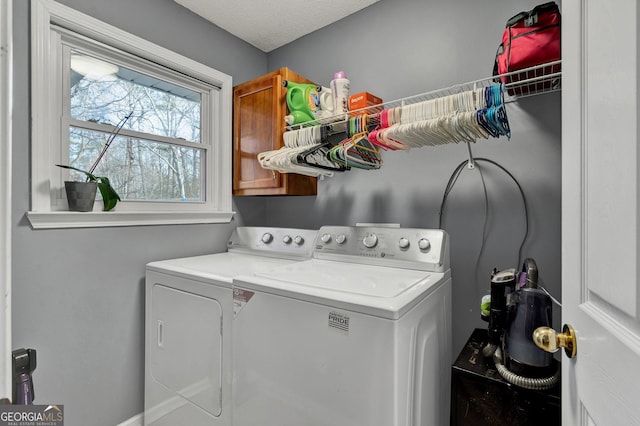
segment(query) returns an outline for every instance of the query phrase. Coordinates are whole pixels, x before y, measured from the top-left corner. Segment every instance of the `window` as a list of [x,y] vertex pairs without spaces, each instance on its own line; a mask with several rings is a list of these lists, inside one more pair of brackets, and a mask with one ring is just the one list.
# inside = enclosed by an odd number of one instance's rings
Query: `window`
[[[128,69],[122,60],[116,65],[90,51],[83,51],[67,43],[62,37],[64,82],[63,99],[63,133],[67,133],[68,144],[62,144],[62,163],[89,171],[99,158],[94,173],[99,176],[107,176],[123,201],[203,202],[205,198],[203,190],[206,186],[202,179],[207,173],[202,170],[210,145],[202,143],[202,134],[208,134],[209,120],[201,118],[202,103],[206,104],[210,92],[218,89],[211,87],[187,87],[187,82],[180,86],[167,78],[161,79],[149,71],[143,73],[132,69],[139,60],[134,60]],[[115,129],[119,130],[102,157],[100,154]]]
[[[229,222],[231,215],[231,77],[49,0],[33,0],[32,16],[32,211],[27,214],[34,228],[95,226],[118,226],[144,224]],[[91,213],[67,212],[63,181],[83,179],[72,171],[59,168],[54,164],[67,164],[87,171],[95,165],[95,175],[108,177],[122,200],[113,212],[101,212],[102,204],[99,200]]]

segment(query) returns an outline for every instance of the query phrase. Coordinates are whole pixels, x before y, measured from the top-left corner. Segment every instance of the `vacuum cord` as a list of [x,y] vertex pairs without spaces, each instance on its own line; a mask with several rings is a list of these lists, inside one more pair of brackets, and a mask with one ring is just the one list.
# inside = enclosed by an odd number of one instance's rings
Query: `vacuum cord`
[[[474,158],[476,165],[480,162],[488,163],[496,167],[506,174],[514,183],[517,187],[523,201],[524,219],[525,231],[518,252],[518,260],[517,264],[521,264],[523,259],[523,250],[529,235],[529,215],[528,202],[522,187],[514,175],[501,165],[493,160],[485,158]],[[450,177],[445,189],[441,203],[439,213],[439,222],[438,227],[443,230],[443,216],[447,199],[449,195],[456,183],[460,175],[468,163],[467,159],[458,165]],[[484,190],[485,200],[485,214],[488,214],[488,204],[486,186],[482,173],[480,172]],[[481,255],[484,248],[484,240],[480,253]],[[483,234],[483,241],[485,237]]]
[[560,374],[560,370],[559,365],[553,376],[542,378],[531,378],[518,375],[510,371],[503,365],[502,358],[502,353],[500,348],[496,348],[493,357],[494,363],[499,374],[507,381],[512,384],[526,389],[535,390],[545,390],[554,387],[558,382]]

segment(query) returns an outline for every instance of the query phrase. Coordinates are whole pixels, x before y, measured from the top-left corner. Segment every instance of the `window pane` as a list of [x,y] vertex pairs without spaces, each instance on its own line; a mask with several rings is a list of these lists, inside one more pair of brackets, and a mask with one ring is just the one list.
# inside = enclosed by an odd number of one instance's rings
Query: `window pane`
[[[177,146],[123,136],[117,136],[96,168],[94,174],[107,177],[122,200],[193,202],[203,201],[203,189],[201,183],[201,175],[202,157],[200,149]],[[104,133],[75,128],[70,128],[69,165],[84,170],[89,170],[97,158],[109,135]],[[72,179],[82,180],[84,176],[71,170]]]
[[128,114],[133,113],[131,118],[125,124],[125,128],[156,135],[187,140],[193,142],[200,142],[200,109],[201,98],[200,93],[123,67],[100,60],[73,50],[71,56],[70,88],[71,116],[79,120],[113,125],[117,125]]

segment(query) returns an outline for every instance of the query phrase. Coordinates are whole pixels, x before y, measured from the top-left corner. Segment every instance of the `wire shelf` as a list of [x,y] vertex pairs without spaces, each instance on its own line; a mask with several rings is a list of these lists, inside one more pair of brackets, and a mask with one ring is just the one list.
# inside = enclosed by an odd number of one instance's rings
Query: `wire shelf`
[[286,126],[286,130],[295,130],[310,126],[325,125],[336,126],[346,123],[351,115],[373,114],[383,109],[402,107],[416,103],[490,86],[490,85],[504,83],[504,103],[510,103],[522,98],[561,90],[561,61],[559,60],[516,71],[498,75],[420,94],[351,111],[346,113],[298,124]]

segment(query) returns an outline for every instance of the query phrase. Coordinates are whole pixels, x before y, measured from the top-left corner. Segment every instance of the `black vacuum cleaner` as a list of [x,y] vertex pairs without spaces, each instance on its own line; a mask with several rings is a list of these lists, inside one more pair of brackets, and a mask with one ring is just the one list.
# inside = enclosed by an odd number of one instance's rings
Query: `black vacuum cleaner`
[[551,388],[557,384],[559,377],[559,365],[550,353],[544,351],[536,346],[532,339],[533,331],[539,327],[551,327],[552,315],[552,301],[549,295],[538,287],[538,272],[536,262],[529,257],[524,263],[519,274],[514,268],[501,271],[494,270],[491,277],[491,298],[489,310],[482,315],[483,319],[489,322],[488,332],[489,342],[482,352],[486,357],[492,356],[497,370],[506,381],[523,388],[540,390]]

